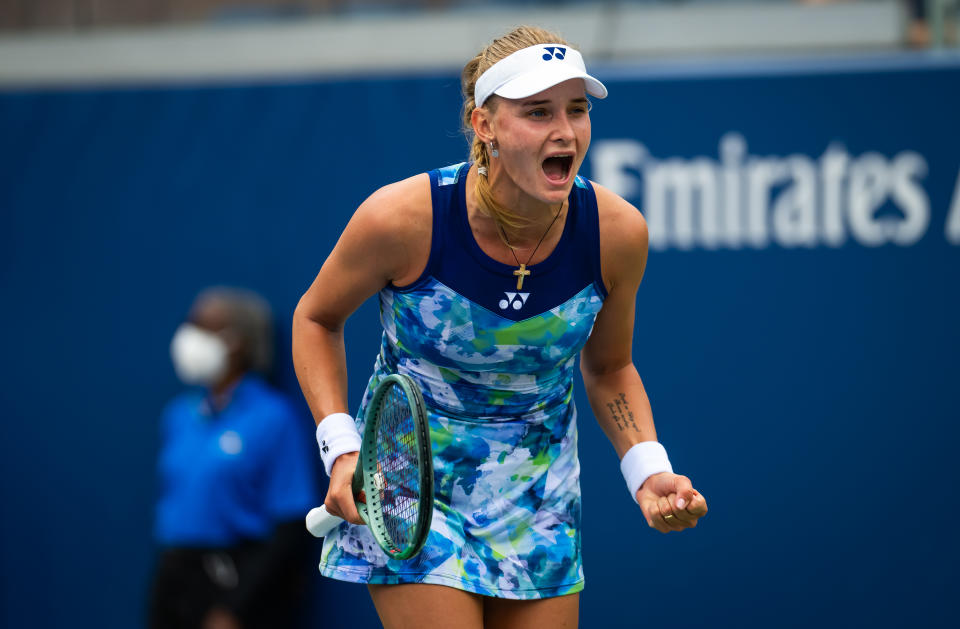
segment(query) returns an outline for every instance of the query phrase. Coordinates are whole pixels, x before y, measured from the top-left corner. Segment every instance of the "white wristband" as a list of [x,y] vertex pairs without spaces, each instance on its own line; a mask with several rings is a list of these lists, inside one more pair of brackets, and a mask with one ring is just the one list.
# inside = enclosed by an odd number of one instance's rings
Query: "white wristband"
[[637,501],[637,492],[649,476],[663,472],[673,472],[673,470],[664,447],[657,441],[645,441],[632,446],[625,454],[620,463],[621,470],[633,500]]
[[317,426],[316,436],[325,470],[329,477],[336,458],[343,454],[359,451],[361,447],[361,437],[354,420],[348,413],[334,413],[324,418]]

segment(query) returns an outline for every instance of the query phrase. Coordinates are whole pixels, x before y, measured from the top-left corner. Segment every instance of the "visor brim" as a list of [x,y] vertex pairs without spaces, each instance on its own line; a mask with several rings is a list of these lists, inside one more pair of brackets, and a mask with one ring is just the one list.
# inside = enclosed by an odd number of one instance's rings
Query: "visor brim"
[[600,81],[586,73],[565,65],[546,72],[542,69],[525,73],[512,79],[494,91],[496,95],[510,99],[519,99],[526,98],[548,89],[568,80],[578,78],[583,80],[586,93],[599,99],[607,98],[608,90]]

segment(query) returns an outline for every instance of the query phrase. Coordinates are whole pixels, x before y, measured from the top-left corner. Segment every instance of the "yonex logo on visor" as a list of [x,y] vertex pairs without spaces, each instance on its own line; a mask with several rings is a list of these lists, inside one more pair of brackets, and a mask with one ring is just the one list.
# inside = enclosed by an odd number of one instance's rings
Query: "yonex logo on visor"
[[554,58],[563,59],[565,55],[566,49],[561,47],[545,47],[545,54],[541,57],[545,60],[550,60]]
[[504,98],[513,99],[524,98],[543,91],[568,80],[578,78],[583,80],[586,92],[597,98],[606,98],[607,90],[601,82],[587,73],[581,53],[571,47],[558,44],[538,44],[517,51],[494,64],[477,79],[474,92],[476,106],[481,107],[491,95],[496,94]]

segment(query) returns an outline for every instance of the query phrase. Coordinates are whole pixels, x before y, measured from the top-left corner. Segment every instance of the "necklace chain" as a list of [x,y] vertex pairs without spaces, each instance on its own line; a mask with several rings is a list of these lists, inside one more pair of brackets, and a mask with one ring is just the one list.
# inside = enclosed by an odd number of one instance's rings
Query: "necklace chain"
[[498,222],[497,225],[516,262],[520,268],[512,273],[517,276],[517,290],[521,290],[524,278],[532,273],[527,268],[534,256],[555,222],[556,222],[563,208],[563,203],[561,203],[553,219],[544,232],[533,251],[528,258],[527,263],[521,263],[517,257],[515,249],[510,243],[505,231]]

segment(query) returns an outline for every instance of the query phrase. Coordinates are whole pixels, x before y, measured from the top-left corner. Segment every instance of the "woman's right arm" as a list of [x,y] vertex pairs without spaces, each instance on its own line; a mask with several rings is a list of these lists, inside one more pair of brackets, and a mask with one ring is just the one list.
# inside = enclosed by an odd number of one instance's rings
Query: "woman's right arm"
[[[401,285],[414,281],[425,266],[429,255],[431,220],[430,189],[427,174],[418,176],[381,188],[362,204],[351,219],[310,287],[300,300],[293,317],[292,350],[295,369],[302,390],[316,423],[333,413],[348,413],[346,360],[343,331],[346,320],[363,302],[390,282]],[[330,486],[325,503],[331,512],[355,523],[361,523],[350,491],[350,482],[356,463],[357,453],[338,457],[331,472]]]

